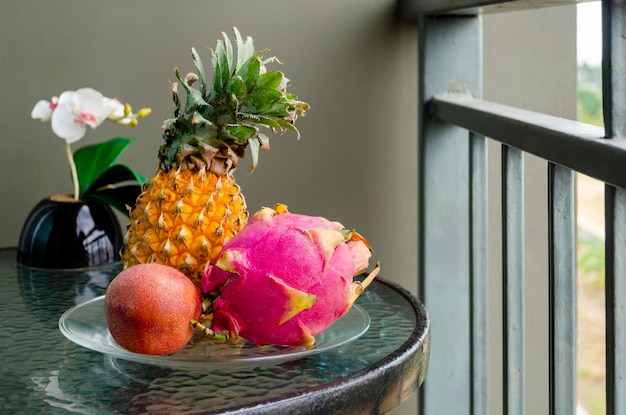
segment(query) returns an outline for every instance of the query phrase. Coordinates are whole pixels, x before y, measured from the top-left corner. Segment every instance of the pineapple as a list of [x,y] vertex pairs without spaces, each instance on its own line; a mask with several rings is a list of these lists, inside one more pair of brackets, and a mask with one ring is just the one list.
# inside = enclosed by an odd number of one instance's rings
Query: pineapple
[[299,115],[303,116],[308,108],[307,104],[286,91],[288,80],[281,71],[266,71],[266,64],[279,61],[274,57],[265,59],[262,51],[254,51],[252,38],[243,39],[238,30],[234,28],[236,51],[226,33],[212,52],[213,76],[212,86],[207,84],[202,62],[196,50],[190,51],[198,73],[191,73],[182,78],[177,68],[175,73],[186,94],[186,103],[182,105],[178,92],[178,82],[172,85],[174,103],[176,107],[173,119],[164,120],[164,143],[159,149],[157,170],[136,201],[136,206],[130,212],[130,220],[121,255],[125,267],[143,263],[160,263],[179,269],[198,286],[204,271],[214,260],[224,245],[246,224],[248,216],[244,197],[232,174],[249,148],[252,159],[250,172],[257,166],[259,149],[269,149],[269,137],[260,131],[262,127],[281,134],[290,129],[300,136],[294,124]]

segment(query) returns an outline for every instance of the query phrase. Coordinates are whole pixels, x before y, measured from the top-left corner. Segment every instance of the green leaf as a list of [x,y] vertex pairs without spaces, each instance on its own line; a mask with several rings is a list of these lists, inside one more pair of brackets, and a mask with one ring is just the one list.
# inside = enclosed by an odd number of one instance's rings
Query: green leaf
[[256,54],[253,56],[244,63],[237,73],[241,76],[245,83],[247,87],[248,91],[252,90],[256,84],[258,77],[259,77],[261,64],[259,59]]
[[243,125],[236,125],[234,126],[226,127],[226,131],[240,143],[244,143],[250,139],[251,137],[255,136],[258,130],[254,127]]
[[229,80],[231,75],[230,71],[229,60],[226,49],[223,43],[219,42],[217,50],[218,50],[219,65],[221,69],[221,79],[220,83],[223,89],[225,89]]
[[283,74],[278,71],[273,71],[271,72],[267,72],[259,76],[256,84],[256,88],[263,89],[277,89],[280,85],[283,79]]
[[206,97],[206,78],[204,70],[202,61],[196,49],[192,47],[192,58],[197,70],[199,82],[199,90],[202,97]]
[[175,69],[175,73],[180,83],[185,90],[187,97],[186,96],[185,112],[188,112],[196,108],[204,108],[210,106],[204,99],[200,91],[188,85],[186,81],[182,78],[178,69]]
[[94,182],[90,188],[85,193],[85,197],[87,197],[103,188],[116,185],[116,184],[130,181],[138,183],[139,185],[143,185],[146,181],[145,177],[128,166],[123,164],[117,164],[112,166],[101,174]]
[[129,185],[102,189],[90,195],[90,197],[101,200],[122,213],[129,217],[129,212],[126,206],[133,208],[135,206],[137,198],[141,192],[141,186],[137,184]]
[[251,173],[254,171],[258,163],[258,157],[260,145],[260,141],[256,138],[249,141],[249,147],[250,153],[252,157],[252,165],[249,171]]
[[224,33],[223,32],[224,44],[225,54],[227,62],[227,65],[229,69],[229,75],[233,72],[234,64],[233,59],[234,61],[234,58],[233,47],[229,37]]
[[273,118],[264,115],[254,114],[241,113],[242,118],[245,118],[247,123],[262,125],[266,126],[272,129],[281,129],[281,125]]
[[271,110],[275,105],[277,101],[281,99],[282,95],[280,91],[269,89],[256,89],[241,102],[240,110],[241,112],[252,113],[256,114]]
[[99,144],[91,145],[80,148],[74,154],[74,161],[76,166],[79,184],[79,198],[86,192],[101,175],[113,165],[116,160],[126,149],[130,145],[137,139],[135,138],[127,138],[117,137]]
[[234,27],[233,30],[235,35],[237,48],[237,54],[236,71],[238,72],[243,65],[250,59],[250,57],[254,55],[254,50],[253,39],[248,36],[245,41],[236,27]]
[[236,75],[232,78],[231,78],[227,86],[227,89],[230,94],[234,94],[239,100],[243,98],[247,93],[247,88],[245,83],[240,75]]

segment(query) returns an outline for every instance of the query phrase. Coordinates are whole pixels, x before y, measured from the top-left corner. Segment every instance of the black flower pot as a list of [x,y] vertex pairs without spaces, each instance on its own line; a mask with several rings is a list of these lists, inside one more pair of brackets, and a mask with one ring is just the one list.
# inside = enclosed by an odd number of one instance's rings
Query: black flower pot
[[17,262],[26,266],[50,269],[63,269],[82,268],[109,264],[120,261],[119,252],[123,242],[123,234],[118,221],[112,209],[102,201],[95,199],[80,200],[76,201],[65,195],[57,195],[41,200],[30,213],[23,227],[18,245]]

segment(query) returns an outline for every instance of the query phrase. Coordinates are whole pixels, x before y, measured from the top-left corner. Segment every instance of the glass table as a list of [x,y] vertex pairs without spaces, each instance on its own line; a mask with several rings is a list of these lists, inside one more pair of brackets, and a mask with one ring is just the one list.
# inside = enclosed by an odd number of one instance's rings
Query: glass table
[[429,352],[429,321],[423,306],[409,293],[397,285],[380,279],[371,285],[356,302],[371,318],[370,328],[358,339],[332,350],[268,367],[224,368],[196,370],[140,364],[99,353],[75,344],[64,337],[58,329],[58,319],[70,307],[103,295],[109,282],[121,268],[121,264],[84,270],[58,271],[32,269],[16,264],[16,249],[0,249],[0,413],[93,414],[185,414],[189,413],[270,414],[369,414],[389,412],[416,391],[425,378]]

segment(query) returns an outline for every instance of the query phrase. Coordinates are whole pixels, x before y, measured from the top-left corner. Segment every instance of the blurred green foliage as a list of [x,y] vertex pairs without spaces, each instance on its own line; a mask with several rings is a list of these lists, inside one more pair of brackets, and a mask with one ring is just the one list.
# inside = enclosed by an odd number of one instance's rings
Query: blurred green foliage
[[578,118],[579,121],[602,127],[603,125],[602,100],[602,74],[600,66],[591,66],[586,63],[578,65],[578,87],[577,96]]
[[588,279],[595,288],[604,289],[605,285],[605,253],[604,240],[592,237],[592,238],[579,238],[578,269],[583,276]]

